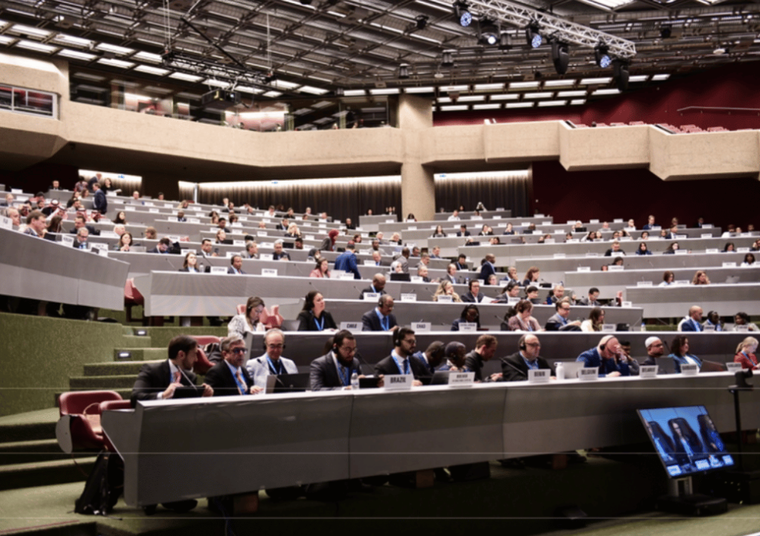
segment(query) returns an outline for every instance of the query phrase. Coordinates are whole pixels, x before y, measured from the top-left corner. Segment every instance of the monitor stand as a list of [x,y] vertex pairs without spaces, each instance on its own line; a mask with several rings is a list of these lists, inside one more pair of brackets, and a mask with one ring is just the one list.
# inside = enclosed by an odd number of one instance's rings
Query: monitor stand
[[672,479],[668,480],[668,494],[659,498],[657,502],[657,509],[662,511],[675,513],[687,516],[705,516],[721,514],[727,512],[727,501],[723,498],[717,498],[706,495],[698,494],[693,493],[691,476],[686,478]]

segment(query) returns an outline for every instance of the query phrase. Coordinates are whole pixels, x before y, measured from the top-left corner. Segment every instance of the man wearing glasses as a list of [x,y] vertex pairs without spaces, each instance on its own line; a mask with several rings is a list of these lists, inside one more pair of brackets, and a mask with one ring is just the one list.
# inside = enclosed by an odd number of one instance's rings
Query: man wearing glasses
[[249,360],[246,366],[248,372],[253,379],[254,387],[252,392],[255,393],[262,391],[266,388],[267,375],[298,374],[298,369],[295,363],[291,360],[281,356],[285,347],[284,342],[284,333],[280,330],[275,328],[268,330],[264,338],[264,345],[265,353],[259,357]]
[[541,369],[552,370],[551,376],[554,376],[554,372],[549,364],[544,358],[539,356],[541,345],[537,336],[533,334],[525,334],[519,339],[517,352],[502,359],[503,381],[528,381],[528,371],[532,369],[537,370]]
[[548,331],[580,331],[581,321],[576,321],[570,322],[569,317],[571,306],[569,300],[562,299],[555,304],[556,313],[549,318],[544,328]]
[[312,391],[329,390],[351,389],[351,378],[354,373],[362,376],[359,360],[355,356],[357,349],[356,340],[349,330],[339,330],[333,338],[332,349],[327,354],[316,359],[310,365],[310,383]]
[[247,350],[244,341],[239,334],[235,333],[221,340],[220,345],[223,359],[208,371],[206,375],[206,381],[214,390],[214,396],[230,396],[254,394],[260,390],[255,387],[251,377],[243,366]]

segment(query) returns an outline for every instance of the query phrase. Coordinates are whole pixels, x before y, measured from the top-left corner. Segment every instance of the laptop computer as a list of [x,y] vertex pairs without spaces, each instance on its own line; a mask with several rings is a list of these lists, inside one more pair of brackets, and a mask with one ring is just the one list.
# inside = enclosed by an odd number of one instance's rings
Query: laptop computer
[[294,374],[271,375],[268,377],[267,389],[269,388],[269,378],[273,378],[273,386],[272,391],[267,390],[267,394],[268,393],[282,393],[305,392],[310,388],[310,373],[298,373]]

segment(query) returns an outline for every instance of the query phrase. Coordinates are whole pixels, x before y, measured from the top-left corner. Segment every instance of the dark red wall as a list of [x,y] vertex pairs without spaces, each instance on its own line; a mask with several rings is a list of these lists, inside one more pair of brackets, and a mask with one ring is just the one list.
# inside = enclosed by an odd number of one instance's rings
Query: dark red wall
[[676,126],[694,124],[703,128],[722,126],[732,130],[746,128],[760,128],[760,112],[720,111],[677,111],[682,108],[694,106],[705,107],[760,108],[760,71],[758,62],[746,62],[712,69],[658,83],[631,84],[631,90],[621,95],[590,102],[583,106],[527,110],[435,113],[434,126],[470,124],[482,124],[484,119],[494,118],[499,122],[542,121],[564,119],[579,123],[589,124],[593,121],[600,123],[643,121],[650,123],[668,123]]

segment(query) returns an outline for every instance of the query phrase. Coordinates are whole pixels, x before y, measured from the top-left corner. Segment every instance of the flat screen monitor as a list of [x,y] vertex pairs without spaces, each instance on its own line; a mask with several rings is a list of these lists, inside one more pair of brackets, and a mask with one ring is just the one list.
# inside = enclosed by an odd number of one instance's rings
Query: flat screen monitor
[[688,406],[641,410],[637,411],[658,456],[670,478],[681,478],[697,473],[723,469],[734,465],[734,460],[727,451],[713,422],[704,406]]

